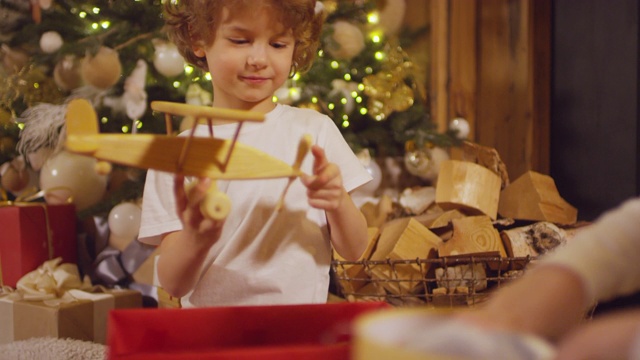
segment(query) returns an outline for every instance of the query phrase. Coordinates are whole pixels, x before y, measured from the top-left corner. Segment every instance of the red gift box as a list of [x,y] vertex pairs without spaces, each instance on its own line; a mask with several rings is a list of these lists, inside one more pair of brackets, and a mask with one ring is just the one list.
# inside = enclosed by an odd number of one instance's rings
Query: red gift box
[[[64,263],[77,263],[77,237],[75,204],[47,205],[43,203],[26,203],[22,205],[0,206],[0,279],[4,285],[15,287],[18,280],[26,274],[36,269],[44,262],[53,258],[61,257]],[[50,239],[47,233],[50,229]]]
[[155,359],[159,360],[174,359],[186,360],[195,359],[235,360],[252,359],[287,359],[348,360],[351,354],[352,324],[356,317],[364,313],[389,308],[385,302],[366,302],[354,303],[342,302],[325,304],[195,308],[175,309],[150,309],[114,310],[110,312],[108,326],[108,359]]

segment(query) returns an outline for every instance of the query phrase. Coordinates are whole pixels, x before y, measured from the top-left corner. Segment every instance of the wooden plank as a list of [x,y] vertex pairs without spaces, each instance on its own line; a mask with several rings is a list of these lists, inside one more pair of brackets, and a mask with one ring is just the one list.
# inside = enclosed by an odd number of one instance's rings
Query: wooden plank
[[494,147],[503,156],[511,177],[515,178],[531,168],[532,130],[533,124],[532,117],[533,107],[532,100],[530,63],[532,59],[529,38],[530,25],[528,0],[487,0],[482,2],[480,14],[480,63],[479,80],[481,84],[478,101],[478,121],[483,123],[476,132],[478,143]]
[[432,54],[430,68],[429,96],[430,100],[430,109],[432,120],[435,124],[438,132],[443,132],[447,130],[449,118],[448,109],[449,96],[448,92],[450,71],[449,66],[449,49],[450,45],[449,36],[449,0],[430,0],[431,44],[431,52]]
[[476,39],[477,35],[477,2],[465,0],[451,0],[450,43],[450,66],[449,71],[450,83],[447,122],[456,117],[462,117],[466,119],[470,126],[468,139],[472,141],[475,137],[476,117],[477,90],[478,46]]

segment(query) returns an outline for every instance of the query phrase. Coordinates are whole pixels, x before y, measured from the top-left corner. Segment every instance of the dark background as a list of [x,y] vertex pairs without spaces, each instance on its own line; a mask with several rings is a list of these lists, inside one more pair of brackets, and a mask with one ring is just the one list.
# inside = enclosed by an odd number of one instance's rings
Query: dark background
[[552,67],[550,154],[550,174],[554,179],[561,195],[570,203],[578,208],[578,217],[582,220],[592,220],[608,209],[615,207],[623,201],[639,194],[640,184],[638,173],[640,169],[640,161],[638,157],[639,119],[638,109],[639,87],[638,27],[639,9],[639,0],[555,0],[552,4]]

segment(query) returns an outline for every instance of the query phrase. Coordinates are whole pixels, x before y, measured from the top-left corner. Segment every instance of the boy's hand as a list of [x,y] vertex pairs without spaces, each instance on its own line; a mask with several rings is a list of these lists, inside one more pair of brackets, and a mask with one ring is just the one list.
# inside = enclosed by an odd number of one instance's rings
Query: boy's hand
[[307,188],[307,194],[309,199],[309,203],[312,207],[329,211],[337,209],[341,203],[345,194],[341,174],[339,168],[334,163],[330,163],[326,157],[323,149],[316,145],[312,145],[311,152],[314,157],[313,175],[305,175],[301,176],[301,181]]
[[194,185],[190,186],[185,190],[184,175],[176,175],[174,182],[174,192],[176,199],[176,211],[183,225],[183,231],[191,235],[194,239],[212,243],[218,240],[225,220],[218,221],[210,218],[204,215],[201,210],[201,205],[204,200],[211,185],[211,179],[207,178],[198,179]]

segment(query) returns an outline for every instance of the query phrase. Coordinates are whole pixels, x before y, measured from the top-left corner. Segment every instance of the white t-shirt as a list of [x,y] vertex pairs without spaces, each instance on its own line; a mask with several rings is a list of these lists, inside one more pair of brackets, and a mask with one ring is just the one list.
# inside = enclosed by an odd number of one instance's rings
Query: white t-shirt
[[[327,302],[331,248],[325,212],[309,207],[305,186],[296,178],[286,193],[284,206],[280,212],[275,211],[276,204],[288,183],[288,178],[254,180],[217,180],[218,189],[228,195],[231,201],[231,210],[226,220],[220,240],[213,245],[204,264],[203,273],[194,290],[181,299],[182,307],[316,303]],[[349,192],[372,179],[369,174],[347,144],[337,127],[330,118],[313,110],[277,105],[266,117],[263,123],[244,122],[238,141],[262,151],[289,164],[293,165],[300,140],[305,133],[311,135],[314,143],[323,148],[329,161],[335,163],[340,169],[345,189]],[[145,184],[139,240],[149,244],[159,244],[161,235],[182,229],[182,225],[176,214],[173,190],[173,174],[149,170]],[[214,135],[218,138],[231,138],[237,128],[236,123],[214,126]],[[307,174],[312,173],[313,155],[307,154],[300,169]],[[209,136],[208,126],[199,125],[195,136]]]

